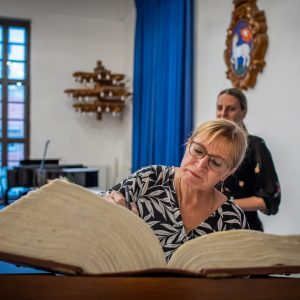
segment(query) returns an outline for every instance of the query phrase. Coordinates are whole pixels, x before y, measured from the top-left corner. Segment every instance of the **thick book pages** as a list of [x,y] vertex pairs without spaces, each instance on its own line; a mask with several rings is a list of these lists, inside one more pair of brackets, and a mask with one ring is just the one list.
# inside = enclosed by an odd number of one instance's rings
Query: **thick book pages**
[[156,236],[149,226],[141,219],[128,210],[120,206],[109,203],[93,193],[80,186],[60,180],[55,180],[30,193],[0,211],[0,259],[24,265],[70,274],[96,274],[129,271],[137,271],[152,268],[161,268],[166,266],[162,249]]
[[166,263],[162,249],[156,236],[148,224],[127,209],[111,203],[80,186],[57,179],[32,192],[0,211],[0,259],[20,265],[29,266],[66,274],[100,275],[137,276],[171,276],[204,276],[217,277],[232,276],[300,273],[300,235],[287,235],[283,236],[270,234],[249,230],[235,230],[208,234],[189,241],[182,245],[176,250],[168,264]]
[[197,272],[203,275],[212,277],[216,276],[247,275],[286,274],[300,273],[300,235],[277,235],[264,233],[259,231],[247,230],[234,230],[230,231],[216,232],[212,234],[205,235],[190,241],[180,246],[171,258],[167,266],[175,269],[180,268],[192,272]]

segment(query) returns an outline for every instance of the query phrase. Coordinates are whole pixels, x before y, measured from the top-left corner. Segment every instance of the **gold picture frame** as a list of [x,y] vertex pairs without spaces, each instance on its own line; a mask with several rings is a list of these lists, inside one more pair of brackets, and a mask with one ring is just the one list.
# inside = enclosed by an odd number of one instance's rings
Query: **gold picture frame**
[[232,15],[231,22],[227,30],[226,45],[226,49],[224,53],[225,62],[227,66],[226,74],[228,79],[230,79],[234,87],[246,90],[255,86],[258,73],[263,71],[263,69],[266,63],[264,58],[268,47],[267,25],[264,11],[257,10],[256,0],[233,0],[234,8]]

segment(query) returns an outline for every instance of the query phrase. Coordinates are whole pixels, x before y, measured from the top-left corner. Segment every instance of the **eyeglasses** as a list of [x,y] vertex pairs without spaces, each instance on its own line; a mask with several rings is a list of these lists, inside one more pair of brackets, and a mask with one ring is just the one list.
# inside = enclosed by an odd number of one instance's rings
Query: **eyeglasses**
[[228,165],[224,159],[218,156],[209,154],[204,146],[191,140],[191,142],[189,146],[189,152],[194,158],[199,159],[203,158],[208,155],[208,164],[211,169],[217,172],[221,172],[231,167]]

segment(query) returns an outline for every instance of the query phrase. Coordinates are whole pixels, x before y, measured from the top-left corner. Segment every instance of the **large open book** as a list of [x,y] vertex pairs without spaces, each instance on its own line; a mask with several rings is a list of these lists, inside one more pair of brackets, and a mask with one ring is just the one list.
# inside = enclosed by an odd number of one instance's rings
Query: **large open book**
[[0,260],[66,274],[87,274],[91,275],[134,272],[136,274],[146,272],[171,272],[201,276],[214,276],[268,274],[281,274],[300,273],[300,235],[279,236],[248,230],[236,230],[209,234],[187,242],[178,248],[167,265],[160,244],[152,229],[141,219],[128,210],[115,204],[109,203],[83,187],[57,179],[26,195],[17,201],[0,211]]

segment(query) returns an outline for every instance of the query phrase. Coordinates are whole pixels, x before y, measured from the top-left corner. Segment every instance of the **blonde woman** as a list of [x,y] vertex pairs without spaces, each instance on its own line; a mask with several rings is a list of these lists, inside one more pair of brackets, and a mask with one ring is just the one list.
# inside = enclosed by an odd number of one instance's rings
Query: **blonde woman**
[[249,228],[243,211],[232,201],[214,187],[218,182],[223,181],[236,170],[243,158],[247,147],[247,136],[242,128],[230,121],[220,119],[203,123],[193,132],[186,145],[186,150],[183,158],[180,167],[155,165],[142,168],[106,192],[106,200],[126,207],[130,204],[130,209],[137,214],[151,226],[158,238],[164,251],[166,259],[169,260],[174,251],[183,243],[196,237],[218,231]]

